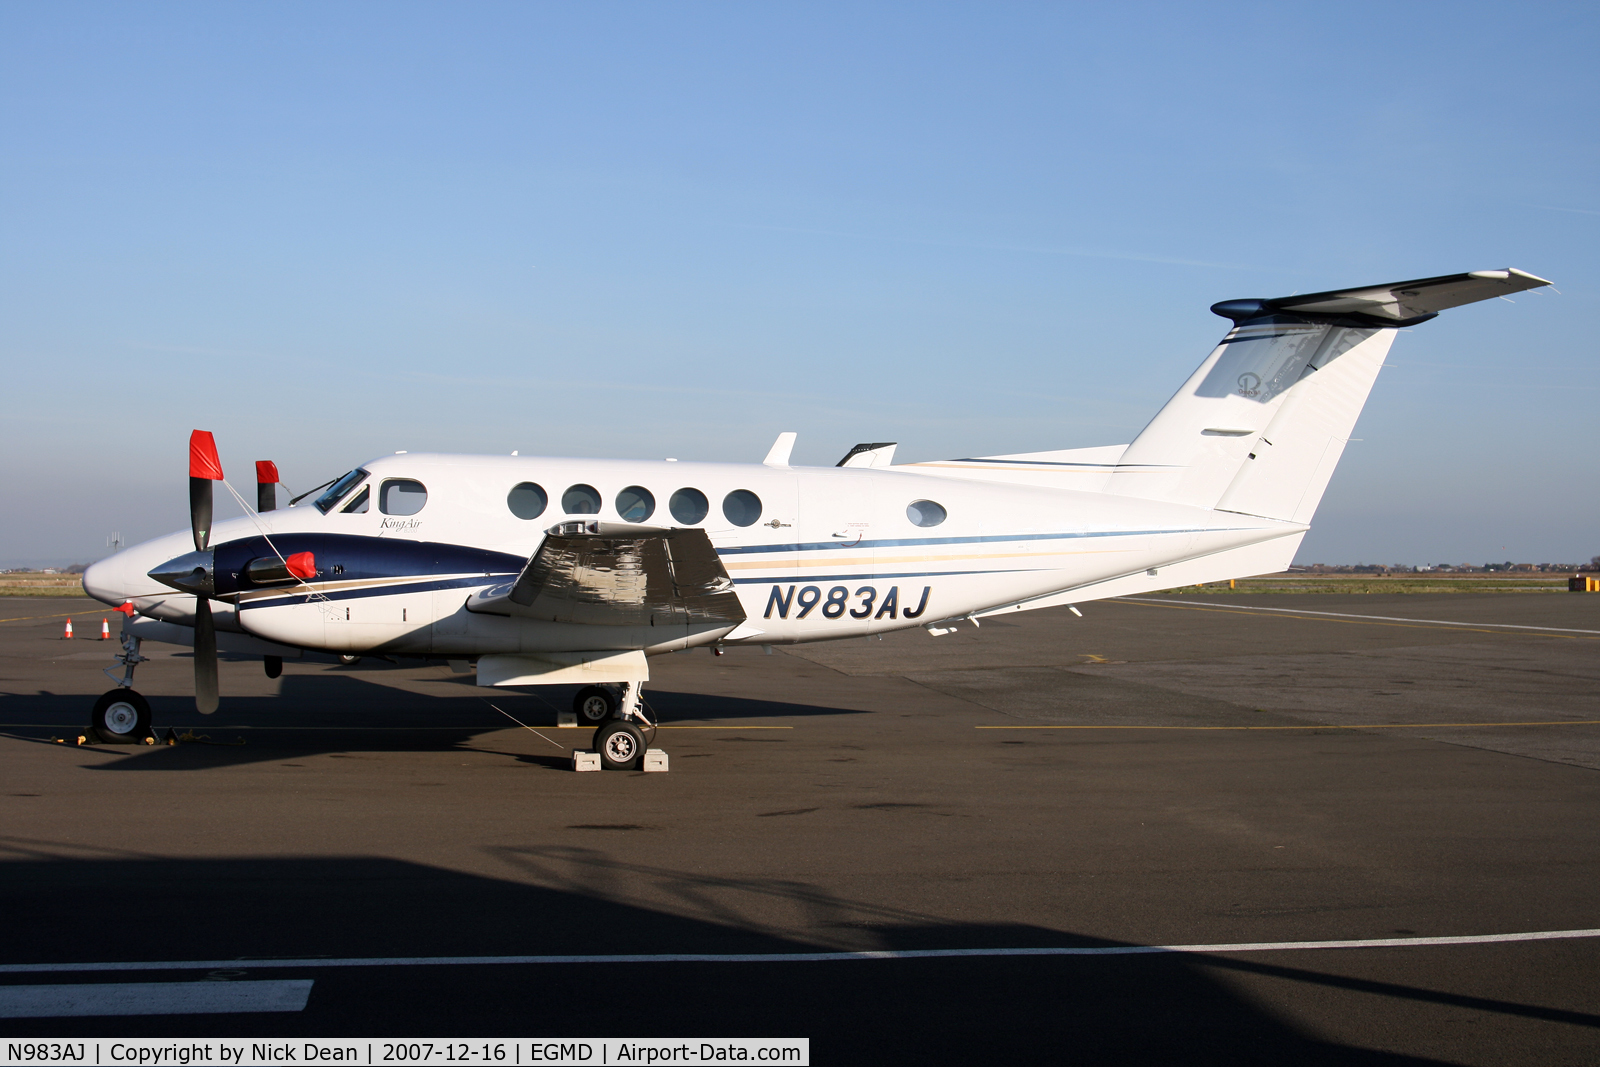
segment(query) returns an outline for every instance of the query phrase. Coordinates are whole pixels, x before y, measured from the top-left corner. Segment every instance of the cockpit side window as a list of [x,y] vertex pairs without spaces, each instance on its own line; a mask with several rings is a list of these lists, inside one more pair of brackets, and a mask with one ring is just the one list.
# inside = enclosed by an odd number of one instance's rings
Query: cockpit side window
[[416,514],[422,510],[427,501],[428,495],[426,487],[420,482],[409,479],[391,479],[383,482],[380,491],[379,510],[386,515],[407,516]]
[[340,512],[344,514],[364,514],[369,510],[370,494],[370,486],[363,488]]
[[365,469],[356,468],[339,479],[320,497],[315,502],[315,506],[324,514],[329,512],[353,489],[370,475]]

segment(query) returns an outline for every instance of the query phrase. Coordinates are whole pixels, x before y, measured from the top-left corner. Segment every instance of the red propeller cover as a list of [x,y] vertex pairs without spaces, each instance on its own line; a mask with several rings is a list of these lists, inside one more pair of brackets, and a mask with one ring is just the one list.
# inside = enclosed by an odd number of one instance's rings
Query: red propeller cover
[[277,484],[280,480],[278,471],[274,461],[256,461],[256,481],[261,484]]
[[190,436],[190,477],[213,480],[223,480],[223,473],[212,433],[208,431],[194,430]]
[[305,580],[316,577],[316,566],[313,552],[308,551],[291,554],[285,561],[288,572],[295,577]]

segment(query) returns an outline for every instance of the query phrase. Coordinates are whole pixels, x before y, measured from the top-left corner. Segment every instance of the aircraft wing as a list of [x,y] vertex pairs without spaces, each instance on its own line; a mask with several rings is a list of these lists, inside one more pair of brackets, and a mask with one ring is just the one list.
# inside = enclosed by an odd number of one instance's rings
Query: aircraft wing
[[747,618],[732,583],[706,533],[700,529],[672,529],[590,521],[564,523],[552,528],[514,583],[485,590],[468,601],[470,611],[536,618],[561,623],[625,626],[737,625]]

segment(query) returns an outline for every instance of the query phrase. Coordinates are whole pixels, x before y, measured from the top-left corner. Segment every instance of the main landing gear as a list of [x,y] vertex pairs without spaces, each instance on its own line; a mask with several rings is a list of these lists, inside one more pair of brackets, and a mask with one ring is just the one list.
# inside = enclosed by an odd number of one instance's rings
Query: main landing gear
[[644,714],[640,698],[641,682],[627,682],[619,685],[585,686],[574,698],[574,710],[581,725],[597,725],[591,748],[599,754],[602,770],[639,770],[648,746],[642,726],[654,731],[655,727]]
[[132,688],[133,675],[137,664],[148,660],[140,654],[141,639],[125,632],[121,636],[122,652],[114,658],[124,666],[121,678],[117,678],[114,667],[104,671],[118,686],[97,698],[90,717],[91,734],[103,742],[128,744],[153,743],[154,739],[150,729],[151,713],[147,700]]
[[580,725],[594,726],[603,723],[615,714],[620,702],[619,696],[611,687],[592,685],[581,688],[574,698],[573,708]]
[[600,756],[602,770],[638,770],[646,746],[642,730],[632,722],[621,720],[612,720],[599,728],[594,737],[593,748]]

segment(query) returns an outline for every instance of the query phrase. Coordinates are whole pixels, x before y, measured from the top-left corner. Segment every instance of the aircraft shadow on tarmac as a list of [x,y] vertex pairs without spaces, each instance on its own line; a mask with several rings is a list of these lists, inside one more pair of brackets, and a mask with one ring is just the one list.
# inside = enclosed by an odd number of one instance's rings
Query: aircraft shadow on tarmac
[[[1242,969],[1382,996],[1550,1018],[1542,1009],[1232,960],[1163,954],[1115,957],[992,957],[787,963],[611,963],[319,968],[317,958],[673,953],[786,953],[831,948],[731,924],[679,916],[568,889],[533,886],[390,859],[357,857],[203,859],[61,858],[71,849],[58,843],[1,838],[0,906],[12,917],[3,962],[237,960],[237,967],[212,977],[240,979],[312,977],[317,983],[307,1010],[296,1014],[5,1020],[0,1029],[6,1036],[258,1036],[262,1035],[523,1036],[531,1034],[809,1036],[820,1062],[1035,1062],[1040,1056],[1074,1062],[1423,1064],[1437,1061],[1352,1048],[1305,1034],[1218,981],[1214,968]],[[921,921],[885,925],[874,931],[878,948],[1097,946],[1120,944],[1017,924],[972,925]],[[204,972],[131,972],[1,976],[6,983],[196,980]],[[251,968],[251,959],[305,959],[306,967]],[[1600,1019],[1583,1016],[1558,1020],[1593,1027]]]
[[[466,675],[426,679],[432,693],[400,688],[379,681],[386,668],[356,666],[311,674],[284,674],[277,696],[226,696],[215,715],[200,716],[187,696],[147,695],[157,736],[168,730],[205,738],[207,743],[180,745],[187,757],[178,760],[169,746],[99,746],[125,757],[93,769],[122,771],[196,769],[280,758],[286,751],[306,756],[320,753],[443,750],[467,746],[481,735],[521,727],[494,706],[545,734],[563,747],[507,753],[526,763],[570,768],[570,749],[588,747],[592,728],[554,732],[557,712],[570,710],[577,686],[541,687],[542,692],[477,688]],[[804,717],[865,714],[853,709],[646,689],[645,696],[650,713],[660,722],[692,721],[726,725],[731,729],[751,720],[791,720]],[[58,727],[5,730],[0,735],[33,741],[82,733],[93,696],[42,692],[4,697],[4,717],[8,722],[59,723]],[[458,676],[469,686],[464,690],[453,684]]]

